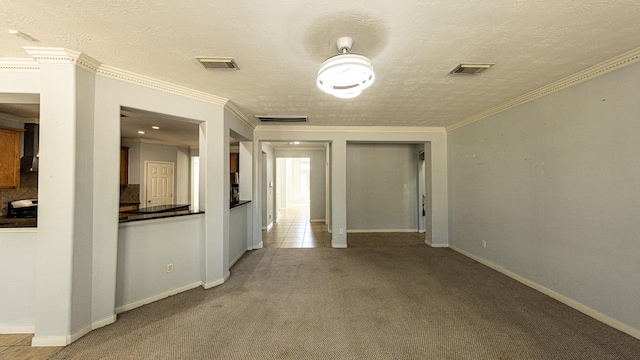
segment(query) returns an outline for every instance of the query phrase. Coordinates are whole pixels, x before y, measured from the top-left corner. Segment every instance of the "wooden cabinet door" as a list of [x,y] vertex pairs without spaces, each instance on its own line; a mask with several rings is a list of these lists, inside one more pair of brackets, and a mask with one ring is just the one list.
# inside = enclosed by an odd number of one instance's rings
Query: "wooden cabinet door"
[[20,182],[20,134],[23,130],[0,127],[0,189],[15,189],[19,188]]
[[127,147],[121,147],[120,154],[120,185],[128,185],[128,152],[129,148]]
[[238,153],[230,153],[230,173],[234,173],[239,171],[238,166],[239,168],[239,158]]

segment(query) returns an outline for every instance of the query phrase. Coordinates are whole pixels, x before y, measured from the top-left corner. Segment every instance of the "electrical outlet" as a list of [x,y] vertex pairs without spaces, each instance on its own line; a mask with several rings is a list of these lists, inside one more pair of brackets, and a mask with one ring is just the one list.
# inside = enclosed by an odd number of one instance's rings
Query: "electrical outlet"
[[487,247],[487,242],[484,240],[482,240],[482,247],[485,248]]
[[174,264],[172,263],[168,263],[170,264],[167,264],[166,268],[166,272],[169,273],[173,272],[174,270]]
[[342,228],[340,228],[339,232],[340,234],[344,234],[344,229]]

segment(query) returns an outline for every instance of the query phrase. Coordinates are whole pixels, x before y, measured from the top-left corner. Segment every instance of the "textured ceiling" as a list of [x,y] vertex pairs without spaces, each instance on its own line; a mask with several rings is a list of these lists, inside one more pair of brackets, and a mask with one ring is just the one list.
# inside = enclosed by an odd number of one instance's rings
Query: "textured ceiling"
[[[251,120],[256,115],[309,115],[309,125],[450,126],[521,95],[640,46],[640,0],[440,0],[429,1],[333,0],[317,1],[285,0],[278,1],[144,0],[139,1],[55,0],[43,1],[3,0],[0,6],[0,23],[5,28],[0,35],[0,57],[27,57],[21,46],[63,47],[84,53],[105,64],[230,99]],[[320,91],[314,83],[320,62],[337,53],[334,41],[342,35],[354,38],[353,51],[371,58],[377,74],[376,82],[358,98],[347,100],[335,98]],[[241,70],[206,70],[195,60],[195,56],[232,56]],[[497,64],[485,73],[473,76],[447,74],[460,62],[489,62]],[[8,34],[8,29],[16,29],[38,40],[33,42]]]

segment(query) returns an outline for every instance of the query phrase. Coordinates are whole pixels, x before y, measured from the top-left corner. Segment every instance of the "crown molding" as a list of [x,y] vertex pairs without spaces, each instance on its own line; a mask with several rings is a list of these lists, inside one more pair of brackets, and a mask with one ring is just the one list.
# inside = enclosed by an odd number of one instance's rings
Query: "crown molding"
[[63,48],[30,47],[22,47],[34,60],[40,64],[43,63],[52,63],[63,64],[67,63],[74,64],[82,68],[95,73],[101,65],[101,63],[94,59],[86,55],[79,52]]
[[0,71],[27,71],[36,72],[40,71],[40,65],[37,61],[32,58],[0,58]]
[[122,81],[178,95],[218,105],[223,106],[228,102],[228,99],[224,98],[200,91],[195,90],[163,81],[117,68],[102,64],[97,70],[97,75]]
[[228,110],[230,111],[248,126],[252,129],[255,129],[257,125],[249,120],[236,106],[231,100],[228,100],[225,105]]
[[443,127],[426,127],[404,126],[316,126],[294,125],[259,125],[255,127],[255,131],[262,132],[274,131],[301,132],[330,132],[351,133],[355,132],[360,133],[402,133],[406,132],[417,133],[443,133],[447,130]]
[[631,64],[640,60],[640,47],[639,47],[584,70],[540,88],[515,98],[495,107],[479,113],[456,124],[446,127],[446,131],[451,131],[465,126],[501,112],[521,105],[560,90],[594,78],[600,76],[617,69]]

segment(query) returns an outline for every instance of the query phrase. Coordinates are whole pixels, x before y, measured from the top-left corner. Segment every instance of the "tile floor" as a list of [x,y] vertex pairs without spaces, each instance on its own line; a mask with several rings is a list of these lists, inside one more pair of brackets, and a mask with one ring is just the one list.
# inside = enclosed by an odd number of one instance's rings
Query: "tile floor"
[[[331,235],[327,229],[327,225],[323,222],[309,222],[309,204],[291,206],[285,210],[278,210],[278,220],[269,231],[263,230],[263,245],[267,248],[331,248]],[[347,239],[348,247],[393,247],[425,245],[425,234],[414,232],[386,232],[382,233],[347,233]]]
[[31,347],[31,341],[33,337],[33,334],[8,334],[4,335],[0,335],[0,359],[7,360],[13,359],[28,360],[43,360],[48,359],[60,351],[63,347]]

